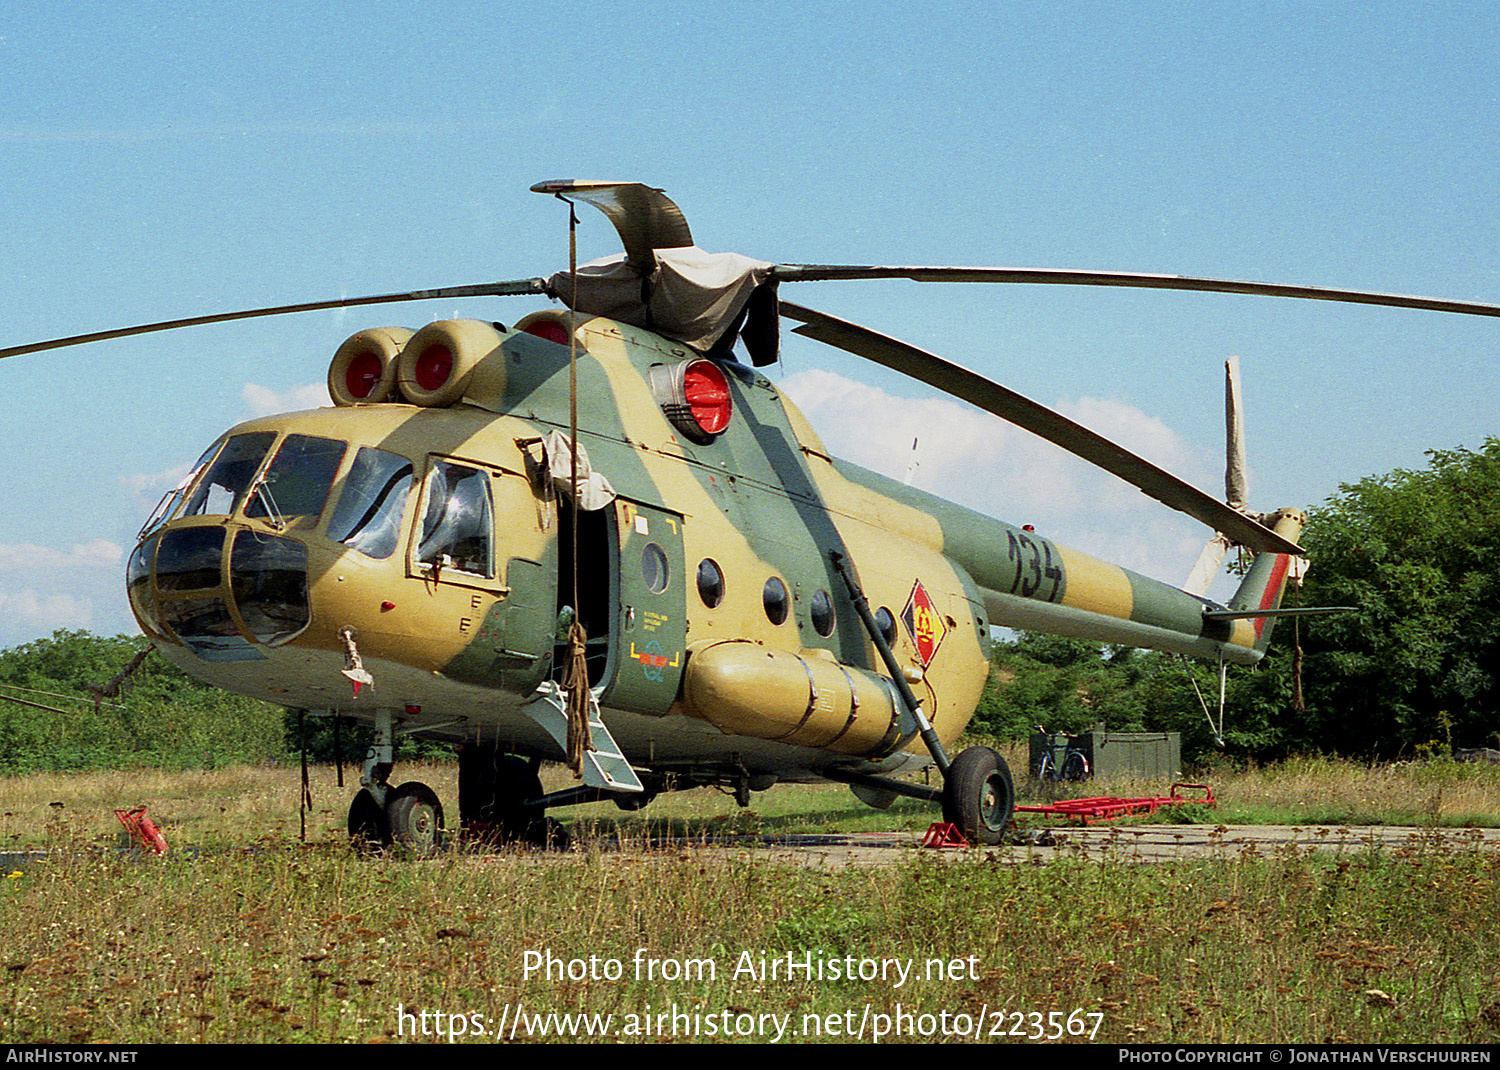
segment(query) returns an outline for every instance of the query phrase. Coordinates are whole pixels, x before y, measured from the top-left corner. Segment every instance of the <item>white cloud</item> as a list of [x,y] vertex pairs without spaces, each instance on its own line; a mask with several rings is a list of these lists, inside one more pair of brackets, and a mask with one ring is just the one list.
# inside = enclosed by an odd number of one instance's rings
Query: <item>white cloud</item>
[[156,473],[134,473],[119,477],[120,485],[135,494],[149,493],[154,490],[160,492],[178,486],[191,469],[185,462]]
[[112,568],[118,565],[124,553],[118,545],[103,539],[97,539],[83,544],[77,544],[69,552],[34,544],[0,544],[0,569],[30,570],[64,568]]
[[34,590],[27,589],[13,593],[0,591],[0,616],[5,622],[5,633],[26,636],[45,634],[60,628],[89,628],[93,621],[93,605],[89,599],[60,594],[38,596]]
[[250,408],[253,417],[266,416],[327,406],[331,404],[326,383],[306,384],[281,393],[255,383],[247,383],[242,391],[242,398]]
[[[905,478],[916,438],[918,467],[912,485],[1014,524],[1034,524],[1041,533],[1080,550],[1173,583],[1182,583],[1209,533],[1202,526],[1167,509],[1129,485],[1012,424],[948,398],[901,398],[830,372],[811,370],[789,375],[780,388],[807,416],[833,454],[896,479]],[[1059,412],[1199,486],[1208,486],[1203,464],[1181,438],[1158,419],[1133,406],[1112,399],[1084,398],[1053,405]]]
[[135,512],[143,517],[158,504],[167,492],[180,486],[191,471],[190,464],[182,463],[156,473],[133,473],[119,477],[119,484],[130,492]]

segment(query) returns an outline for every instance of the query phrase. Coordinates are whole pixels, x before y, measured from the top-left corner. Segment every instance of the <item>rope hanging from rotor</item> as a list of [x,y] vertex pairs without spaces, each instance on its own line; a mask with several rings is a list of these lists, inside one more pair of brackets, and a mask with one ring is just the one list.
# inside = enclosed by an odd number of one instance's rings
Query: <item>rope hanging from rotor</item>
[[307,837],[307,816],[313,807],[310,786],[310,778],[308,760],[308,741],[305,722],[306,709],[299,709],[297,719],[299,740],[301,781],[300,785],[299,816],[300,827],[299,840],[305,844]]
[[[570,461],[571,569],[572,583],[571,600],[574,616],[568,632],[564,685],[567,713],[567,760],[576,777],[581,775],[584,752],[592,749],[589,726],[590,705],[592,701],[586,658],[587,633],[581,619],[579,592],[579,548],[578,407],[577,340],[570,317],[569,407]],[[573,290],[570,308],[576,307],[578,285],[576,235],[578,220],[574,203],[560,194],[555,195],[569,207],[569,269]]]
[[[1293,615],[1292,691],[1293,689],[1292,702],[1294,711],[1303,713],[1306,709],[1302,687],[1302,675],[1303,651],[1300,642],[1300,626],[1298,617]],[[1302,584],[1302,570],[1298,570],[1293,577],[1293,590],[1296,595],[1300,595]],[[1294,601],[1300,603],[1300,597],[1294,597]]]

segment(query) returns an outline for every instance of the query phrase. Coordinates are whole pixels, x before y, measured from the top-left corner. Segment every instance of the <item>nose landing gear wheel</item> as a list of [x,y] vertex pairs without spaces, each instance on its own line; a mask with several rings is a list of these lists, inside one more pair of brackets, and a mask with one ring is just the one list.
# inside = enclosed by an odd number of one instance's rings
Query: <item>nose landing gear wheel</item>
[[408,782],[395,789],[388,798],[385,812],[389,827],[389,839],[394,846],[403,848],[420,858],[433,857],[441,847],[444,827],[442,806],[437,796],[429,787],[419,782]]
[[990,846],[999,845],[1014,810],[1014,790],[1010,773],[1006,762],[990,747],[975,746],[962,751],[949,767],[943,787],[943,810],[945,820],[955,825],[970,842]]

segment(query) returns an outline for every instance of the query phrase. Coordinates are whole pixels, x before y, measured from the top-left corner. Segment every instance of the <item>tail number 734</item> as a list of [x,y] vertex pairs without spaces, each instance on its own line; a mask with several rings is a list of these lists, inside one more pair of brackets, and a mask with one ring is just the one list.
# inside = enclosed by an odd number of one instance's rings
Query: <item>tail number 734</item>
[[1056,600],[1063,582],[1063,568],[1054,559],[1051,546],[1047,540],[1034,538],[1024,532],[1012,530],[1008,534],[1008,559],[1016,571],[1009,593],[1050,602]]

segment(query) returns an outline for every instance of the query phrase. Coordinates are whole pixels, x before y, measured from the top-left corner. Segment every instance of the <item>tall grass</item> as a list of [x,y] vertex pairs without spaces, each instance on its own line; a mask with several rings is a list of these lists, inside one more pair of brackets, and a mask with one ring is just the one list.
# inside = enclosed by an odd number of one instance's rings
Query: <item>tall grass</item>
[[[1474,849],[1429,845],[1331,860],[1292,849],[1276,856],[1144,867],[1108,852],[1029,866],[1023,849],[1005,849],[954,862],[914,855],[898,866],[829,872],[769,864],[692,848],[590,847],[565,855],[449,855],[433,862],[363,861],[333,843],[302,849],[284,842],[193,859],[179,852],[161,859],[114,855],[60,842],[44,862],[0,880],[0,1038],[7,1042],[341,1041],[392,1038],[483,1023],[490,1031],[516,1012],[610,1014],[617,1034],[657,1013],[742,1015],[769,1028],[782,1014],[798,1033],[909,1018],[912,1031],[965,1020],[983,1033],[1048,1029],[1048,1013],[1098,1015],[1097,1040],[1115,1042],[1493,1042],[1500,1039],[1500,1000],[1492,990],[1500,955],[1488,929],[1500,906],[1500,858]],[[794,955],[910,962],[907,982],[733,975],[744,954],[757,963]],[[526,969],[548,953],[558,962],[619,963],[620,979]],[[662,1028],[691,1040],[689,1018]],[[654,977],[636,977],[636,962],[657,964]],[[944,976],[926,976],[928,960],[942,960]]]
[[[1494,1042],[1500,1039],[1500,952],[1489,932],[1500,905],[1500,856],[1435,837],[1403,849],[1327,857],[1293,845],[1271,856],[1223,848],[1215,860],[1141,866],[1126,845],[1048,859],[1017,846],[956,857],[892,851],[893,865],[826,872],[693,845],[715,831],[849,828],[856,806],[842,788],[791,788],[756,796],[751,812],[710,791],[665,797],[643,814],[623,815],[607,804],[579,809],[575,850],[564,854],[454,852],[429,862],[355,858],[340,835],[350,789],[337,790],[331,769],[315,768],[309,843],[298,842],[296,770],[245,768],[195,773],[41,775],[8,779],[2,835],[46,851],[0,876],[0,1042],[114,1042],[414,1040],[517,1024],[516,1012],[609,1015],[613,1035],[710,1040],[708,1020],[750,1039],[771,1039],[779,1022],[801,1041],[884,1027],[887,1039],[937,1039],[945,1027],[1025,1037],[1057,1028],[1112,1042]],[[1227,777],[1220,794],[1301,800],[1360,797],[1369,808],[1438,791],[1495,813],[1493,772],[1442,766],[1385,772],[1329,762]],[[785,955],[909,963],[907,982],[734,974],[747,952],[751,963],[785,962]],[[110,850],[119,830],[109,810],[147,801],[174,847],[163,859]],[[455,799],[452,766],[402,770]],[[874,815],[888,827],[931,820],[930,806]],[[619,978],[570,974],[563,963],[619,963]],[[552,974],[526,967],[549,952],[558,965]],[[636,961],[658,964],[654,976],[635,977]],[[567,773],[550,771],[550,787],[570,783]],[[663,846],[659,831],[689,834]]]
[[[211,847],[242,845],[299,834],[299,770],[294,766],[240,766],[221,769],[172,772],[158,770],[40,773],[0,778],[0,850],[43,846],[64,834],[85,842],[112,843],[122,832],[111,811],[145,804],[172,844]],[[1228,824],[1367,824],[1451,827],[1500,825],[1500,766],[1438,762],[1382,766],[1328,759],[1302,759],[1267,768],[1224,771],[1207,778],[1220,801],[1216,810],[1190,809],[1191,816]],[[742,811],[728,795],[708,789],[665,795],[638,814],[624,815],[609,802],[571,808],[557,814],[581,829],[612,837],[618,827],[629,837],[736,832],[796,833],[922,830],[940,815],[934,805],[902,798],[888,811],[871,810],[838,785],[783,785],[752,797],[751,808]],[[334,767],[315,765],[310,768],[312,807],[306,823],[313,842],[342,836],[349,801],[357,787],[358,768],[345,767],[345,787],[338,787]],[[1068,785],[1040,784],[1025,776],[1025,748],[1010,755],[1021,801],[1047,801],[1063,795],[1157,796],[1167,791],[1163,783],[1122,779]],[[451,764],[401,763],[397,779],[425,781],[451,809],[457,800],[456,767]],[[575,783],[565,769],[548,766],[542,773],[550,791]]]

